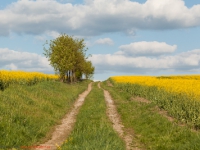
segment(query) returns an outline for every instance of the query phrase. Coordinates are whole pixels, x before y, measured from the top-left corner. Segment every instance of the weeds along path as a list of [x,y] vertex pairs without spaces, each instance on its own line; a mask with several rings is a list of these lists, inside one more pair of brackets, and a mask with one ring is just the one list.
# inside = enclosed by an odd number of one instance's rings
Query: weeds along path
[[62,120],[62,123],[60,125],[56,126],[55,130],[52,135],[51,139],[43,144],[39,145],[37,149],[36,147],[36,150],[56,150],[57,148],[57,146],[61,145],[66,139],[67,137],[73,129],[73,127],[76,121],[76,117],[78,113],[80,108],[84,102],[85,98],[90,92],[92,88],[92,84],[91,82],[88,86],[88,89],[81,94],[80,94],[78,98],[74,104],[74,105],[71,111],[67,114],[66,114]]
[[[121,138],[125,141],[126,147],[127,150],[140,150],[136,147],[134,148],[132,147],[131,146],[131,145],[133,138],[131,134],[125,134],[124,130],[123,129],[124,126],[122,124],[120,120],[121,120],[116,108],[116,107],[113,100],[112,99],[109,92],[103,89],[104,93],[105,100],[107,105],[107,112],[108,116],[111,121],[113,125],[114,130],[118,133]],[[100,87],[101,89],[100,85],[100,81],[98,84],[99,89]]]

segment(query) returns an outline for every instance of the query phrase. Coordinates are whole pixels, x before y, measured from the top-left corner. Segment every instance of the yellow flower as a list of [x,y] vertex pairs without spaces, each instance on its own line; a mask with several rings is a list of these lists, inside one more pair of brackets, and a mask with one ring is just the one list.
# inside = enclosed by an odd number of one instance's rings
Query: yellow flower
[[60,146],[56,143],[56,146],[58,150],[62,150]]
[[[29,85],[36,84],[34,83],[50,80],[57,80],[58,78],[58,76],[56,75],[49,75],[37,72],[32,72],[16,71],[11,71],[1,70],[0,73],[0,86],[3,86],[5,87],[11,84],[16,84]],[[3,87],[0,87],[1,88]]]
[[118,83],[125,83],[138,84],[148,86],[155,86],[161,89],[163,89],[169,92],[178,93],[183,94],[183,93],[191,97],[195,98],[199,100],[200,94],[200,75],[196,75],[188,76],[190,75],[187,75],[183,76],[163,76],[159,77],[151,76],[117,76],[111,77],[111,79]]

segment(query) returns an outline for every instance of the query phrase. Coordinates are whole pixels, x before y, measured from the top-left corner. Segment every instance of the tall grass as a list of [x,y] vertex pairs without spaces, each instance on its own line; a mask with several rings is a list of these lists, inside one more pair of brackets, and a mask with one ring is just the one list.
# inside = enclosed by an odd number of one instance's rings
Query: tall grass
[[35,85],[30,86],[13,84],[10,87],[3,91],[0,91],[0,146],[3,146],[7,148],[27,146],[35,145],[40,142],[44,141],[47,137],[47,133],[51,131],[56,124],[60,123],[61,118],[67,113],[77,97],[79,93],[83,92],[87,88],[88,82],[84,82],[71,85],[64,84],[59,82],[51,81],[42,82]]

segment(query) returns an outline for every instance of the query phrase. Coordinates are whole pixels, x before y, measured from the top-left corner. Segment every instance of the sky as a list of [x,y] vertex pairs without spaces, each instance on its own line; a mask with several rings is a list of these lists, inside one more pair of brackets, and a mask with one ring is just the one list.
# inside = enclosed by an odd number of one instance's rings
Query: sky
[[9,70],[18,70],[44,72],[50,74],[54,74],[54,69],[49,65],[49,61],[44,55],[44,45],[46,41],[56,39],[59,35],[64,33],[79,38],[83,38],[88,48],[87,55],[92,54],[88,59],[94,64],[95,68],[94,80],[105,80],[111,76],[120,75],[152,75],[156,76],[165,75],[200,74],[200,0],[8,0],[0,2],[0,69]]

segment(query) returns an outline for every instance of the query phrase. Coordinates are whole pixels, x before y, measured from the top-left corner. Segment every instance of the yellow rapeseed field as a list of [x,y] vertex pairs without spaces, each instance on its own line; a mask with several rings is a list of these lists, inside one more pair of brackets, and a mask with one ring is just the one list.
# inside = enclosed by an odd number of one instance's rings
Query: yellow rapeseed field
[[58,76],[54,75],[49,75],[37,72],[32,72],[16,71],[12,71],[0,70],[0,84],[6,87],[7,86],[14,83],[21,84],[26,84],[30,85],[35,83],[49,80],[54,80],[58,79]]
[[200,75],[196,75],[190,76],[191,75],[187,75],[183,76],[163,76],[159,77],[151,76],[115,76],[111,77],[112,80],[118,83],[126,83],[139,84],[149,86],[155,86],[159,88],[161,88],[169,92],[182,93],[184,93],[195,98],[196,99],[200,99]]

